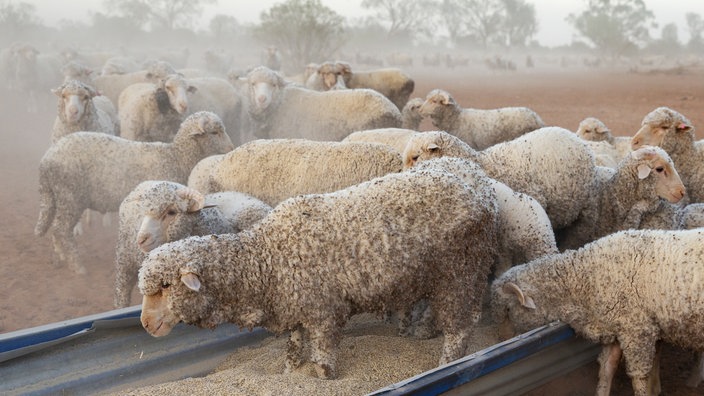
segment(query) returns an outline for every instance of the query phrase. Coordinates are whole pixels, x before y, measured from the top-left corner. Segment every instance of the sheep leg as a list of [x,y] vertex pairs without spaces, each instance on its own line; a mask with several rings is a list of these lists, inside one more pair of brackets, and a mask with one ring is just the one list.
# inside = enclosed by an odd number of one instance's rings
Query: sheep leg
[[690,387],[696,388],[701,382],[704,377],[704,353],[698,353],[698,363],[695,369],[691,374],[687,380],[686,385]]
[[[624,337],[620,337],[619,341],[621,346],[628,376],[631,378],[633,390],[635,396],[649,396],[654,395],[654,389],[651,388],[652,384],[651,375],[653,368],[653,363],[656,356],[656,352],[657,330],[649,334],[645,332]],[[649,330],[645,324],[642,330]]]
[[115,284],[114,307],[117,308],[123,308],[129,306],[131,293],[132,289],[137,282],[138,273],[136,268],[124,268],[118,264],[117,268]]
[[285,373],[290,373],[301,365],[304,359],[304,331],[302,327],[299,327],[292,331],[287,342],[287,352],[285,364]]
[[442,349],[442,354],[439,361],[439,365],[443,365],[465,356],[466,348],[472,331],[468,329],[464,329],[456,332],[445,332],[444,341]]
[[76,239],[73,235],[73,230],[76,224],[80,219],[82,211],[69,212],[57,211],[54,223],[54,229],[52,235],[54,239],[55,246],[58,247],[58,251],[63,253],[69,268],[78,274],[82,275],[87,273],[86,269],[81,265],[78,250]]
[[656,345],[655,356],[654,356],[652,368],[649,374],[649,382],[648,386],[650,394],[659,395],[661,392],[661,388],[659,364],[660,360],[662,345],[659,341]]
[[414,334],[417,339],[428,339],[433,338],[439,334],[435,323],[435,315],[427,300],[423,300],[415,305],[413,313],[414,313],[413,317],[416,318],[416,322]]
[[604,345],[600,354],[598,360],[600,366],[599,371],[598,382],[596,392],[596,396],[609,396],[613,379],[616,373],[619,363],[621,357],[622,351],[618,343],[616,341],[615,343]]
[[311,353],[311,361],[316,364],[315,369],[318,377],[322,379],[333,379],[337,376],[336,369],[336,351],[341,335],[341,329],[337,328],[334,324],[330,323],[318,327],[310,329]]

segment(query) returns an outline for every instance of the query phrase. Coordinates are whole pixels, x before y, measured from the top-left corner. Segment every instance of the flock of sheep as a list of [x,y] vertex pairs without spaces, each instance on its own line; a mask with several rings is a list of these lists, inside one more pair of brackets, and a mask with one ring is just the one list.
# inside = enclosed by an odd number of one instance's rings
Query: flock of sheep
[[[439,365],[467,355],[466,345],[480,316],[490,311],[506,337],[560,319],[588,339],[603,344],[597,394],[608,394],[616,367],[622,356],[637,396],[660,393],[657,351],[661,340],[704,353],[704,282],[702,231],[704,220],[703,152],[694,138],[694,126],[683,114],[664,106],[644,115],[641,129],[631,138],[617,138],[597,119],[587,117],[576,132],[544,124],[540,116],[526,106],[485,110],[460,107],[449,92],[435,88],[424,98],[411,98],[415,81],[397,67],[358,72],[347,62],[326,62],[308,67],[300,76],[286,76],[265,66],[223,75],[154,60],[133,71],[120,59],[111,59],[98,77],[94,67],[74,59],[63,64],[63,77],[51,87],[58,100],[50,147],[39,164],[40,211],[34,234],[51,236],[55,261],[80,274],[87,272],[76,241],[84,211],[119,212],[114,306],[127,307],[135,284],[143,295],[142,325],[152,336],[166,335],[179,321],[209,328],[229,321],[243,327],[261,326],[276,333],[290,332],[285,369],[292,372],[308,359],[314,363],[319,378],[336,377],[336,350],[346,321],[357,312],[398,314],[400,334],[428,337],[440,333],[445,337]],[[2,67],[16,71],[10,85],[20,86],[43,80],[40,54],[20,45],[1,55]],[[419,131],[422,120],[429,119],[437,131]],[[695,368],[690,383],[696,385],[701,378],[701,368]]]

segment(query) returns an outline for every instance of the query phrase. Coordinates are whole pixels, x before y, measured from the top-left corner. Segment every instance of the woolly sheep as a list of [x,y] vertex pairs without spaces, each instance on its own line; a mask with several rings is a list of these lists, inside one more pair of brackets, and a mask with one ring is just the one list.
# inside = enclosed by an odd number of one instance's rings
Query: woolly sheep
[[211,181],[211,174],[214,168],[221,162],[225,155],[213,155],[200,160],[193,168],[190,173],[187,182],[187,186],[203,193],[210,191]]
[[420,107],[423,105],[424,99],[420,98],[411,98],[402,109],[401,113],[402,115],[402,128],[415,130],[419,130],[423,117],[419,112]]
[[231,322],[244,327],[262,326],[276,333],[291,331],[285,365],[288,373],[304,363],[304,341],[311,342],[310,358],[320,378],[334,378],[336,374],[336,352],[344,324],[352,314],[408,308],[422,297],[427,297],[445,337],[440,360],[440,365],[463,356],[472,330],[472,313],[479,310],[496,244],[496,199],[490,189],[474,190],[449,173],[436,171],[411,171],[389,175],[328,194],[299,196],[282,202],[264,219],[250,230],[217,236],[192,237],[163,245],[151,252],[140,268],[139,287],[143,297],[141,322],[152,336],[164,336],[179,322],[212,328],[221,323]]
[[364,71],[353,71],[349,63],[345,62],[337,62],[339,73],[342,77],[345,86],[352,89],[366,88],[375,90],[383,95],[396,105],[399,110],[403,109],[407,102],[415,87],[415,82],[409,75],[402,70],[397,68],[387,68]]
[[615,149],[619,156],[617,162],[624,158],[627,154],[631,152],[631,137],[623,136],[615,137],[609,128],[599,119],[592,117],[588,117],[581,121],[576,132],[577,136],[587,141],[604,141],[610,144]]
[[115,136],[119,130],[117,124],[117,120],[111,118],[109,114],[100,109],[94,104],[93,100],[98,94],[93,88],[76,80],[69,80],[51,91],[58,97],[57,106],[57,116],[53,125],[51,139],[53,143],[64,136],[77,131],[87,131],[100,132]]
[[136,283],[139,265],[146,257],[146,253],[165,243],[195,235],[234,233],[250,228],[265,216],[273,208],[248,195],[235,192],[228,192],[206,195],[178,183],[166,181],[146,181],[139,184],[120,204],[119,213],[120,218],[116,251],[116,275],[114,304],[116,308],[129,306],[131,290]]
[[650,145],[662,147],[671,157],[687,189],[689,202],[704,202],[704,172],[701,165],[704,161],[704,152],[695,144],[694,126],[687,118],[678,112],[667,107],[659,107],[652,111],[643,118],[641,129],[632,137],[632,149],[636,149],[644,145]]
[[299,139],[260,139],[245,144],[226,154],[222,160],[212,170],[210,176],[210,188],[206,193],[222,191],[238,191],[249,194],[272,206],[276,205],[287,198],[302,194],[323,193],[331,192],[387,174],[401,171],[402,167],[400,154],[391,147],[381,144],[362,142],[322,142]]
[[350,133],[359,130],[392,127],[399,127],[401,123],[400,112],[390,101],[376,91],[367,89],[339,90],[320,92],[294,86],[286,83],[281,75],[260,65],[247,75],[248,87],[248,111],[252,125],[254,136],[261,138],[302,138],[314,140],[339,141]]
[[569,225],[576,220],[587,206],[589,196],[596,181],[596,167],[592,151],[571,131],[558,127],[544,127],[513,140],[495,145],[479,153],[457,137],[443,131],[433,131],[418,133],[411,137],[403,154],[404,168],[409,168],[419,161],[445,156],[465,158],[478,162],[489,176],[507,185],[515,191],[528,194],[539,202],[549,216],[554,230],[558,230]]
[[64,74],[64,78],[63,82],[65,83],[71,80],[77,80],[92,88],[96,93],[92,100],[96,108],[100,109],[108,115],[115,122],[118,127],[117,132],[119,132],[119,117],[114,103],[95,88],[95,84],[92,76],[93,70],[77,62],[72,61],[62,66],[62,73]]
[[388,145],[394,148],[401,154],[403,153],[408,142],[411,137],[418,131],[400,128],[380,128],[353,132],[342,140],[342,142],[352,142],[350,141],[377,143]]
[[493,316],[507,336],[512,326],[520,332],[558,319],[568,324],[581,336],[604,345],[599,360],[601,366],[597,394],[609,395],[611,373],[615,371],[622,353],[636,395],[656,394],[648,388],[649,378],[653,365],[657,340],[661,340],[683,347],[704,351],[704,340],[701,329],[704,324],[704,287],[702,229],[688,231],[628,230],[611,234],[581,248],[543,257],[511,269],[493,282],[491,295]]
[[484,110],[468,108],[461,108],[451,95],[444,90],[437,89],[430,91],[418,112],[424,117],[430,117],[434,126],[442,130],[449,132],[463,140],[476,150],[483,150],[498,143],[514,139],[528,132],[533,131],[546,126],[538,114],[526,107],[508,107],[496,109]]
[[327,61],[317,66],[315,72],[311,74],[305,82],[305,87],[317,91],[325,91],[337,89],[346,89],[347,87],[341,74],[339,65],[331,61]]
[[139,83],[130,85],[122,91],[119,98],[120,136],[132,140],[150,142],[171,142],[180,124],[187,115],[189,108],[189,95],[197,90],[191,85],[180,74],[171,74],[155,83]]
[[644,146],[630,154],[620,162],[616,171],[609,179],[597,182],[592,189],[588,208],[578,220],[561,232],[560,249],[574,249],[608,234],[622,230],[639,228],[645,214],[655,212],[660,206],[661,198],[675,204],[685,196],[685,188],[669,155],[663,149],[653,146]]
[[244,133],[250,128],[246,123],[246,115],[243,106],[243,98],[232,84],[223,78],[213,77],[200,77],[186,79],[190,95],[188,97],[189,114],[200,111],[210,111],[218,115],[223,121],[226,131],[236,146],[254,138]]
[[40,213],[35,229],[35,234],[42,237],[50,229],[54,246],[54,261],[66,260],[70,268],[79,274],[87,272],[79,261],[77,245],[71,232],[85,209],[93,209],[102,213],[117,211],[121,202],[142,180],[166,180],[185,183],[192,167],[201,159],[214,154],[221,154],[232,150],[233,146],[219,118],[211,112],[201,112],[188,117],[181,125],[173,143],[160,143],[136,142],[121,138],[93,132],[77,132],[64,137],[48,149],[39,163],[39,177]]
[[94,85],[98,92],[110,99],[113,104],[117,105],[119,110],[119,97],[123,90],[129,86],[136,83],[155,83],[169,75],[177,72],[170,64],[163,62],[153,62],[148,64],[146,69],[131,73],[121,74],[114,74],[95,76],[93,80]]

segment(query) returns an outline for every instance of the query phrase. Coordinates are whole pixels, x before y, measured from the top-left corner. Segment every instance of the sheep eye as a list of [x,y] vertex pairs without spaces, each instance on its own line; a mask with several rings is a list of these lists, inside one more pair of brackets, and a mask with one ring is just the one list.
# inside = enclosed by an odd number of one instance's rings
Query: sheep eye
[[418,160],[419,156],[417,155],[415,156],[413,156],[412,159],[414,162]]
[[175,209],[171,209],[166,212],[166,214],[169,216],[174,216],[178,213],[177,212]]
[[170,287],[170,283],[166,282],[162,282],[161,288],[164,289],[166,289]]
[[664,168],[662,167],[658,167],[655,169],[658,173],[662,173],[664,170]]

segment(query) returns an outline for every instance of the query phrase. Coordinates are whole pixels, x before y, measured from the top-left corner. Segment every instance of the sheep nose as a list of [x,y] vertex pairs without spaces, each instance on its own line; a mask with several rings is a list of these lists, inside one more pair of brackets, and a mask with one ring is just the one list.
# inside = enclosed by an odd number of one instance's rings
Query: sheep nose
[[640,147],[640,139],[639,139],[635,137],[631,139],[631,145],[632,149],[636,149]]
[[261,105],[265,103],[267,99],[265,95],[261,95],[257,97],[257,103]]
[[147,233],[143,234],[139,234],[137,238],[137,243],[141,250],[145,252],[149,252],[148,247],[150,243],[151,245],[151,235]]

